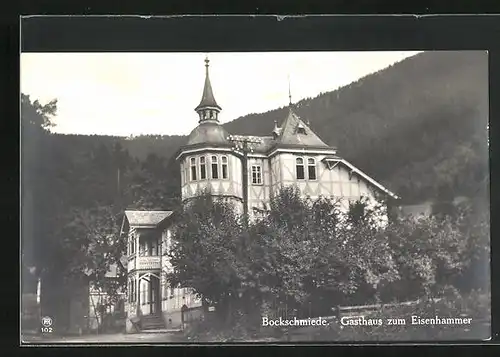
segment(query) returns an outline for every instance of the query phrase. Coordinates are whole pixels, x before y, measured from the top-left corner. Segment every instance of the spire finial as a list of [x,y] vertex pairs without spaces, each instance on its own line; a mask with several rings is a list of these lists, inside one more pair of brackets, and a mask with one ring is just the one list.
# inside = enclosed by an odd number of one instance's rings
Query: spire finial
[[209,63],[210,61],[207,54],[204,61],[205,63],[206,70],[206,74],[208,77],[209,67]]

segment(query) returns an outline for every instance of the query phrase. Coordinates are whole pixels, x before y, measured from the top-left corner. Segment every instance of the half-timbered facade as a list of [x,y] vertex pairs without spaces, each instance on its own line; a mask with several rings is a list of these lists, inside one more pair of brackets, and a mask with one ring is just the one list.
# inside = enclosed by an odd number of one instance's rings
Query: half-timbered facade
[[181,167],[181,189],[183,201],[187,201],[208,189],[214,195],[233,200],[240,207],[247,205],[246,210],[250,214],[267,209],[271,198],[282,186],[295,185],[299,187],[303,195],[314,199],[321,196],[336,198],[342,202],[342,208],[347,209],[350,202],[363,198],[375,198],[377,192],[395,198],[396,196],[372,178],[338,155],[336,148],[328,145],[311,129],[310,125],[296,114],[291,103],[287,114],[279,125],[276,121],[273,131],[267,136],[252,136],[230,135],[219,122],[218,116],[222,109],[216,102],[211,85],[209,74],[209,62],[206,58],[206,78],[201,102],[195,109],[200,121],[190,134],[185,145],[179,151],[177,157]]

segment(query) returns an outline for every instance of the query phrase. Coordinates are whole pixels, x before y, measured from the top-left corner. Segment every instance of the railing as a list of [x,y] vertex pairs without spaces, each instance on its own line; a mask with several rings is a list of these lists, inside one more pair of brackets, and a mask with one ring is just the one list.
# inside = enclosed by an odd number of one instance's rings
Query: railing
[[[371,313],[379,311],[383,309],[394,309],[399,307],[408,306],[414,306],[420,303],[420,300],[416,300],[414,301],[410,301],[397,303],[383,304],[366,305],[354,306],[339,306],[336,308],[331,308],[336,314],[337,317],[350,316],[348,317],[359,316],[364,316]],[[438,302],[442,299],[436,298],[438,299],[433,299],[434,302]],[[327,317],[332,319],[333,317]]]
[[140,270],[157,270],[161,269],[161,256],[145,256],[143,257],[138,257],[134,260],[136,260],[135,269]]

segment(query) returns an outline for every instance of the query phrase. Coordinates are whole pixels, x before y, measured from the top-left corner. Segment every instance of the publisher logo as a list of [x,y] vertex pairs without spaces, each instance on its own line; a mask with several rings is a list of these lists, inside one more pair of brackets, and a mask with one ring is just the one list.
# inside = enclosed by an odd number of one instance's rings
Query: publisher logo
[[53,322],[51,317],[46,316],[41,319],[41,322],[43,326],[48,328],[48,327],[52,326],[52,324]]

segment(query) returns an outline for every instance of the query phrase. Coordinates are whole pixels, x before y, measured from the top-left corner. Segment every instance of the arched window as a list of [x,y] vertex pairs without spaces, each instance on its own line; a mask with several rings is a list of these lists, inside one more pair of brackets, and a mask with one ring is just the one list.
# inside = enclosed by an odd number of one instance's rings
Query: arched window
[[197,179],[196,160],[196,158],[192,158],[190,159],[191,171],[191,179],[192,181],[196,181]]
[[316,175],[316,162],[314,158],[308,158],[308,176],[309,180],[316,180],[317,176]]
[[299,179],[304,179],[305,170],[304,169],[304,162],[303,158],[297,158],[296,161],[296,178]]
[[206,166],[205,157],[200,157],[200,179],[202,180],[206,179]]
[[227,179],[228,177],[228,158],[226,156],[222,156],[222,179]]
[[219,178],[218,167],[218,157],[216,156],[212,156],[211,158],[212,164],[211,169],[212,167],[212,179],[217,179]]

